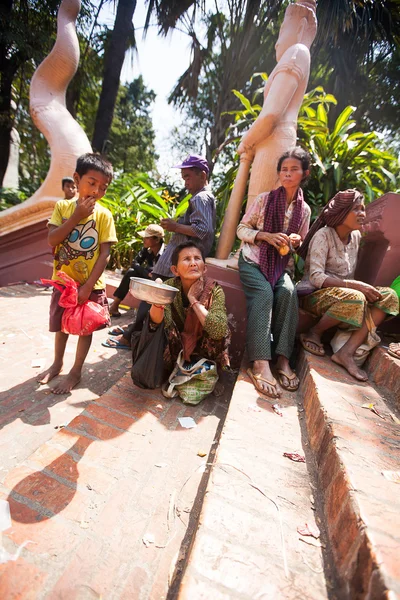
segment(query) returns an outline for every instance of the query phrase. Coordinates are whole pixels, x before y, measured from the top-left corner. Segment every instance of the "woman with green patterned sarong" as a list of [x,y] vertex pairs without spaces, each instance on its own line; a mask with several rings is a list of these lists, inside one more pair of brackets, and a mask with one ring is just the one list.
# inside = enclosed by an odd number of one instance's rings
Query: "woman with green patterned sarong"
[[179,290],[172,304],[164,305],[151,304],[149,327],[155,329],[164,320],[167,344],[164,354],[164,363],[166,372],[170,373],[175,365],[180,351],[183,350],[183,357],[186,362],[192,362],[202,357],[216,362],[219,371],[230,366],[228,351],[230,340],[230,332],[228,324],[224,291],[215,281],[205,276],[206,268],[202,251],[195,242],[188,241],[177,246],[171,258],[172,262],[171,269],[175,277],[164,282]]
[[399,311],[399,301],[395,291],[388,287],[375,287],[353,279],[356,267],[361,235],[360,231],[365,218],[365,208],[363,195],[356,190],[347,190],[337,194],[328,204],[310,229],[298,253],[305,259],[305,269],[303,279],[297,287],[301,308],[319,318],[318,323],[306,333],[300,336],[301,343],[305,350],[318,356],[323,356],[325,352],[321,339],[322,333],[334,327],[355,329],[347,342],[331,357],[334,362],[344,367],[352,376],[361,381],[367,380],[367,374],[356,365],[354,358],[355,352],[371,332],[389,315],[397,315]]

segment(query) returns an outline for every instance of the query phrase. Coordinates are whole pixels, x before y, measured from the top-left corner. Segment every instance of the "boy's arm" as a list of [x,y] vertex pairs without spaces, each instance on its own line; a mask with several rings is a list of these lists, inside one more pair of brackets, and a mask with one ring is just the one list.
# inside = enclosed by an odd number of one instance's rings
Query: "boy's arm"
[[71,217],[59,226],[52,224],[49,225],[48,241],[51,247],[55,247],[63,242],[80,221],[80,220],[89,216],[93,213],[95,206],[97,200],[92,197],[88,197],[84,199],[78,199],[75,210]]
[[97,281],[100,277],[105,269],[108,261],[112,243],[111,242],[107,242],[100,245],[100,251],[99,256],[87,281],[82,285],[78,289],[78,303],[83,304],[89,297],[92,292],[95,285]]

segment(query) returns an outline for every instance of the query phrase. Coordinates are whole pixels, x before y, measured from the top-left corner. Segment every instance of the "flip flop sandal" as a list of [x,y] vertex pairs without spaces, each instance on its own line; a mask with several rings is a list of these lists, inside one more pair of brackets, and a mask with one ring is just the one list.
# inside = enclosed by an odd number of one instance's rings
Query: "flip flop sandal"
[[284,378],[285,378],[290,381],[292,381],[297,378],[297,376],[294,372],[290,375],[279,369],[277,371],[279,375],[278,379],[281,386],[283,388],[288,391],[289,391],[293,392],[297,390],[299,386],[299,381],[296,387],[289,386],[284,384]]
[[120,313],[110,313],[110,317],[115,318],[119,318],[123,315]]
[[108,334],[114,336],[118,335],[122,335],[125,333],[124,329],[120,326],[116,326],[110,329],[109,328]]
[[[299,338],[302,346],[306,351],[316,356],[317,356],[321,357],[325,355],[325,351],[322,344],[318,344],[314,341],[305,337],[302,333]],[[317,351],[306,346],[307,343],[312,344],[319,347],[323,352],[321,353]]]
[[131,349],[128,345],[121,343],[119,340],[109,339],[104,342],[102,342],[102,346],[108,347],[109,348],[118,349],[131,350]]
[[400,343],[397,343],[395,342],[390,344],[387,350],[388,354],[399,360],[400,360],[400,355],[395,352],[396,351],[391,350],[390,345],[396,346],[398,351],[400,350]]
[[277,382],[275,378],[274,377],[272,381],[270,381],[264,378],[260,375],[255,375],[250,368],[246,371],[252,382],[253,384],[258,393],[265,396],[276,399],[278,398],[278,395],[272,395],[267,393],[264,389],[259,387],[259,382],[263,382],[266,383],[271,386],[274,387],[276,386]]

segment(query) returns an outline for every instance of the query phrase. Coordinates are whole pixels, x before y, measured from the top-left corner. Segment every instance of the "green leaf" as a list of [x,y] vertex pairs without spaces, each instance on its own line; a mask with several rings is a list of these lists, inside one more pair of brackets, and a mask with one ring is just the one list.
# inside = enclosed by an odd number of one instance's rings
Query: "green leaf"
[[240,101],[251,114],[255,115],[256,113],[253,109],[251,104],[250,102],[243,94],[236,90],[232,90],[233,93]]
[[188,208],[190,196],[190,194],[187,194],[181,201],[176,208],[174,214],[174,218],[178,218],[180,216],[184,213],[185,213]]
[[317,110],[317,119],[323,123],[325,125],[327,125],[328,121],[327,113],[322,103],[318,105]]
[[[162,199],[157,190],[153,189],[149,184],[143,181],[140,181],[140,184],[143,189],[163,208],[166,213],[168,212],[168,207],[166,202]],[[162,191],[162,188],[158,188],[161,189]]]
[[342,128],[356,109],[355,107],[351,106],[347,106],[342,112],[336,120],[334,128],[332,132],[332,136],[334,137],[337,135],[339,135]]
[[391,182],[395,187],[396,184],[396,179],[395,175],[382,166],[380,168],[381,170]]
[[143,202],[142,204],[141,202],[141,209],[142,211],[152,215],[153,216],[159,221],[163,218],[167,218],[168,216],[162,209],[154,205]]

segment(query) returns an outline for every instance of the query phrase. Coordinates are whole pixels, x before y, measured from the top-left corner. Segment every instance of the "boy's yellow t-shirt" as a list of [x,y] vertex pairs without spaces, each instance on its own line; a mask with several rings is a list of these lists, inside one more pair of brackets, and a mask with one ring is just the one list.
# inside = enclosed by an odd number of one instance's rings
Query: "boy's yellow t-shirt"
[[[100,204],[96,203],[93,214],[79,222],[66,239],[53,250],[54,258],[52,280],[57,280],[56,272],[61,270],[81,285],[86,282],[99,256],[101,243],[117,243],[117,239],[114,221],[111,212]],[[76,199],[69,200],[63,199],[56,203],[48,225],[60,226],[71,217],[76,207]],[[93,289],[105,289],[105,277],[103,272]]]

